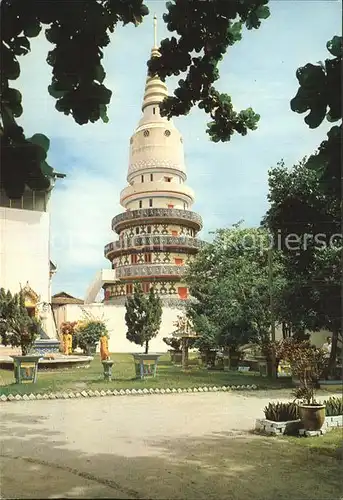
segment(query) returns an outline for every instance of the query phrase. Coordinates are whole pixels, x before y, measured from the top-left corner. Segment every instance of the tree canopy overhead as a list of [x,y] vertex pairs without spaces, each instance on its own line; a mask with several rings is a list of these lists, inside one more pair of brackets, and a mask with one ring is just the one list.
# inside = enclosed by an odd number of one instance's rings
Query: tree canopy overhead
[[[150,11],[142,0],[3,0],[0,5],[1,23],[1,153],[1,183],[10,198],[20,198],[26,185],[33,189],[47,189],[53,171],[46,161],[49,141],[43,134],[37,134],[32,138],[27,138],[23,129],[16,121],[23,113],[21,93],[11,83],[20,76],[20,57],[31,51],[30,39],[39,35],[43,29],[47,39],[53,46],[47,57],[47,63],[52,67],[52,79],[48,89],[51,96],[56,99],[56,110],[70,116],[80,125],[101,120],[108,122],[107,109],[113,92],[105,85],[106,72],[102,64],[103,50],[110,42],[110,37],[118,23],[139,25]],[[213,85],[219,77],[218,64],[229,47],[241,39],[242,26],[248,29],[259,28],[261,20],[269,17],[268,0],[175,0],[166,3],[168,12],[163,16],[169,30],[179,36],[161,41],[161,57],[149,61],[149,68],[152,73],[158,73],[162,80],[173,74],[187,73],[184,80],[180,80],[174,96],[166,100],[161,107],[161,112],[169,117],[184,115],[196,104],[212,117],[207,130],[212,141],[228,141],[235,131],[245,136],[248,129],[255,130],[259,116],[250,109],[235,112],[229,95],[218,92]]]
[[180,79],[173,97],[168,97],[162,104],[161,108],[162,114],[170,118],[174,116],[185,115],[196,105],[210,115],[212,120],[208,125],[207,132],[213,142],[228,141],[235,132],[245,135],[249,129],[254,130],[260,117],[249,108],[238,113],[234,111],[230,96],[217,91],[213,85],[219,78],[219,72],[218,65],[229,47],[241,40],[243,25],[249,30],[259,28],[262,20],[269,17],[270,12],[267,6],[268,0],[232,0],[228,1],[218,0],[207,1],[199,0],[176,0],[167,2],[168,13],[162,15],[169,31],[174,32],[179,38],[173,37],[162,40],[159,50],[162,57],[152,59],[147,63],[151,74],[157,73],[163,81],[169,76],[174,75],[178,76],[182,72],[187,72],[185,79]]
[[[342,228],[342,196],[341,147],[342,123],[332,126],[327,135],[327,139],[322,142],[315,153],[291,169],[287,169],[283,162],[269,172],[269,195],[270,207],[263,222],[274,234],[280,233],[288,286],[285,292],[285,308],[293,318],[301,318],[305,326],[310,329],[324,328],[332,332],[333,345],[330,358],[330,368],[334,368],[337,349],[337,342],[342,335]],[[342,121],[341,94],[342,47],[342,37],[335,36],[327,44],[327,49],[333,57],[315,65],[310,63],[298,69],[296,73],[300,86],[296,95],[291,102],[291,109],[299,113],[309,112],[304,119],[309,128],[316,128],[326,119],[330,122]],[[286,240],[292,236],[293,244]]]

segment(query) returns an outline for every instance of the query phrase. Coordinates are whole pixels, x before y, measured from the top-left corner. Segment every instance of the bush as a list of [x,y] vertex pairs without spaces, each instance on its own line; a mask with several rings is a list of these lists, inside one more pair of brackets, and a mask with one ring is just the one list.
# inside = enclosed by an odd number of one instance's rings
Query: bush
[[23,356],[28,355],[37,337],[38,337],[41,326],[39,319],[34,317],[30,317],[25,306],[24,296],[22,292],[12,295],[10,291],[6,292],[2,287],[0,290],[0,335],[1,343],[6,346],[9,345],[13,348],[20,347]]
[[79,346],[86,354],[90,354],[91,348],[95,349],[97,344],[102,336],[108,336],[108,332],[105,324],[100,320],[88,320],[80,323],[77,328],[77,337]]
[[326,416],[336,416],[343,415],[343,398],[341,397],[330,397],[329,399],[324,401],[323,404],[324,404],[326,408],[325,413],[326,411]]
[[326,364],[325,352],[321,349],[316,348],[315,346],[311,345],[309,341],[299,341],[293,338],[289,338],[281,342],[278,349],[279,357],[290,363],[292,375],[299,379],[300,386],[293,391],[295,398],[308,405],[316,403],[315,398],[315,390],[320,376]]
[[274,403],[269,403],[264,409],[265,418],[272,421],[281,422],[296,420],[299,418],[298,407],[295,403],[291,402],[287,403],[278,402]]
[[176,338],[172,337],[164,337],[163,340],[166,344],[174,350],[177,351],[181,351],[181,339]]

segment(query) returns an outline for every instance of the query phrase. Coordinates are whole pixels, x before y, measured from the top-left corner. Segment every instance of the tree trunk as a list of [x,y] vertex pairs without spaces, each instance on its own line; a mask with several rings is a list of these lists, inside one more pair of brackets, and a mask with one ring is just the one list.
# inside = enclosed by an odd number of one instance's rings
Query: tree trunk
[[277,378],[277,363],[278,365],[276,358],[275,348],[276,347],[272,346],[267,354],[266,358],[267,364],[267,375],[269,379],[276,380]]
[[182,338],[182,369],[185,370],[187,369],[188,365],[188,339],[186,338]]
[[146,341],[145,344],[145,354],[148,354],[149,345],[149,341]]
[[328,364],[328,373],[331,377],[335,376],[336,365],[337,351],[338,335],[338,331],[333,331],[332,334],[332,344],[331,351]]

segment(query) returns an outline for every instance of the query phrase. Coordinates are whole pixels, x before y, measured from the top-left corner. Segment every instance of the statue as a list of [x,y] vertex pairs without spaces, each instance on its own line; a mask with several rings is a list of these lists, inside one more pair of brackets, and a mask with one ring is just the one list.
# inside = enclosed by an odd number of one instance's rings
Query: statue
[[104,361],[109,360],[108,340],[108,337],[105,335],[103,335],[100,339],[100,351],[101,361]]
[[66,355],[70,355],[72,354],[73,346],[73,334],[75,333],[75,329],[77,325],[77,322],[64,322],[61,326],[62,339],[63,343],[63,354]]
[[72,354],[72,336],[70,333],[67,333],[63,334],[63,352],[65,355],[69,355]]

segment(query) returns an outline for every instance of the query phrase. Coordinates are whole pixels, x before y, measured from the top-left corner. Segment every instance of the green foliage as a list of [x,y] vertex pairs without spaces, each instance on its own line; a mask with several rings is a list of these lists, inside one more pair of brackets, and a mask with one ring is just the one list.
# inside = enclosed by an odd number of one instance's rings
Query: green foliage
[[213,85],[219,78],[218,65],[229,47],[241,40],[243,26],[249,30],[260,28],[261,20],[269,17],[270,12],[267,6],[268,0],[256,0],[252,2],[244,0],[232,0],[225,2],[221,0],[214,0],[206,2],[199,0],[175,0],[167,2],[168,13],[163,16],[169,31],[178,35],[178,39],[173,37],[162,40],[160,48],[161,57],[151,59],[148,63],[150,74],[158,74],[163,81],[169,76],[174,75],[178,76],[182,72],[187,72],[187,76],[179,81],[173,97],[169,97],[161,104],[161,113],[169,118],[173,116],[186,115],[195,104],[209,114],[212,120],[208,125],[207,132],[214,142],[230,140],[233,134],[237,132],[242,135],[246,135],[248,130],[256,129],[259,117],[251,108],[238,112],[234,111],[230,96],[217,91]]
[[[46,149],[40,144],[32,144],[16,121],[23,111],[20,91],[10,86],[10,82],[20,77],[20,56],[24,56],[31,51],[30,39],[38,36],[43,29],[46,38],[53,46],[45,59],[52,70],[52,80],[47,92],[56,100],[56,110],[70,116],[80,125],[101,120],[108,123],[107,109],[113,92],[105,86],[106,72],[102,64],[104,48],[110,44],[110,35],[119,23],[139,25],[150,11],[142,0],[89,0],[62,2],[58,0],[3,0],[0,5],[1,25],[1,133],[2,185],[10,198],[20,198],[26,185],[34,189],[45,189],[49,187],[48,175],[50,168],[45,162]],[[162,113],[170,117],[187,114],[196,103],[210,115],[212,120],[208,127],[208,133],[213,141],[228,141],[235,131],[245,136],[248,129],[255,130],[259,117],[249,108],[239,112],[234,111],[230,96],[218,92],[212,84],[219,78],[218,64],[229,47],[241,39],[241,32],[244,26],[249,30],[259,28],[261,21],[269,16],[268,0],[231,0],[227,2],[216,0],[205,2],[201,0],[176,0],[167,3],[168,13],[163,15],[168,29],[180,36],[179,41],[174,37],[161,41],[161,57],[148,62],[150,70],[164,78],[188,70],[185,80],[180,81],[174,97],[168,98],[162,106]],[[191,57],[194,51],[200,56]]]
[[174,350],[177,351],[181,351],[181,339],[176,338],[172,337],[164,337],[163,340],[166,344]]
[[341,71],[342,49],[342,37],[335,36],[327,44],[327,49],[334,58],[326,59],[324,63],[320,62],[315,65],[309,63],[297,70],[296,75],[300,85],[297,94],[291,101],[291,110],[300,113],[311,111],[305,118],[305,123],[311,128],[316,128],[321,124],[325,117],[330,121],[334,121],[338,120],[342,117],[341,98]]
[[283,340],[279,348],[279,357],[289,363],[291,367],[292,375],[299,379],[299,386],[293,392],[295,399],[301,400],[307,404],[315,404],[315,394],[318,381],[326,365],[326,361],[325,352],[321,349],[316,348],[315,346],[311,345],[309,341],[298,341],[293,338]]
[[194,326],[197,333],[197,338],[195,339],[194,346],[196,348],[201,352],[204,353],[208,351],[213,350],[218,348],[218,332],[217,328],[211,321],[208,317],[203,314],[193,314],[194,318]]
[[125,320],[127,327],[127,331],[126,338],[130,341],[142,346],[145,345],[145,353],[148,353],[149,345],[149,341],[158,334],[162,318],[162,307],[160,298],[155,292],[154,288],[152,286],[148,295],[144,294],[140,284],[135,284],[133,295],[128,297],[125,305],[126,307]]
[[[339,199],[322,189],[322,179],[318,172],[309,166],[312,157],[308,160],[304,160],[290,170],[281,162],[269,174],[269,195],[270,207],[262,223],[274,233],[274,241],[283,252],[286,283],[282,293],[282,315],[294,331],[304,329],[317,330],[324,328],[330,331],[340,331],[341,323],[340,315],[341,307],[341,268],[340,264],[341,252],[340,224],[341,220]],[[295,245],[290,238],[293,235],[299,240]]]
[[35,340],[39,336],[40,323],[38,319],[33,317],[30,317],[25,306],[24,296],[22,292],[12,295],[10,291],[5,291],[2,287],[0,290],[0,333],[1,343],[6,346],[9,345],[13,348],[20,347],[23,356],[28,354],[33,345]]
[[22,127],[17,124],[16,118],[20,117],[23,111],[20,92],[10,86],[10,81],[18,79],[20,75],[20,63],[18,57],[24,56],[31,51],[30,38],[38,36],[44,24],[46,39],[55,46],[48,54],[47,62],[52,68],[52,81],[48,88],[50,95],[56,99],[56,109],[65,114],[71,114],[77,123],[82,124],[99,120],[108,121],[106,112],[112,93],[103,83],[106,74],[102,65],[103,50],[110,42],[109,34],[113,32],[118,22],[139,24],[148,11],[142,0],[121,1],[109,0],[90,0],[63,2],[52,0],[45,2],[34,0],[3,0],[0,7],[1,21],[1,47],[0,51],[1,65],[1,135],[2,185],[10,198],[21,197],[26,184],[33,189],[46,189],[50,186],[48,176],[50,168],[45,162],[46,148],[41,144],[26,138]]
[[[284,308],[288,318],[309,329],[326,329],[332,332],[332,347],[329,366],[329,371],[333,372],[337,354],[337,342],[342,336],[341,310],[342,298],[341,275],[341,246],[342,242],[341,223],[342,194],[341,171],[341,146],[342,124],[333,126],[315,153],[295,166],[291,171],[287,170],[283,162],[269,173],[269,199],[271,205],[263,222],[276,236],[278,232],[283,244],[287,235],[294,234],[298,236],[298,249],[283,247],[285,259],[285,271],[289,285],[285,292]],[[317,128],[325,118],[330,122],[342,120],[341,94],[342,38],[336,36],[326,44],[328,51],[334,57],[316,65],[308,64],[298,70],[297,75],[300,87],[296,96],[291,102],[291,109],[299,113],[310,112],[304,120],[310,128]]]
[[[245,229],[238,226],[231,229],[217,231],[214,241],[203,248],[189,267],[184,277],[190,288],[190,293],[196,300],[189,305],[188,315],[192,318],[196,332],[200,335],[198,345],[204,341],[212,346],[230,347],[235,349],[251,341],[257,342],[261,345],[269,339],[271,319],[270,312],[270,289],[268,279],[268,250],[270,243],[268,232],[261,229]],[[274,293],[276,298],[283,286],[282,262],[276,253],[274,268]]]
[[269,405],[264,408],[264,414],[266,419],[277,422],[283,422],[296,420],[299,418],[298,409],[298,405],[292,402],[286,403],[279,402],[273,403],[275,402],[267,404]]
[[77,341],[78,346],[86,352],[89,353],[89,351],[92,347],[94,349],[102,336],[109,336],[107,328],[104,322],[100,320],[86,320],[78,324],[75,333],[76,333]]
[[341,397],[331,397],[327,400],[323,401],[323,405],[324,404],[326,408],[325,409],[326,416],[338,416],[343,415],[343,398]]

